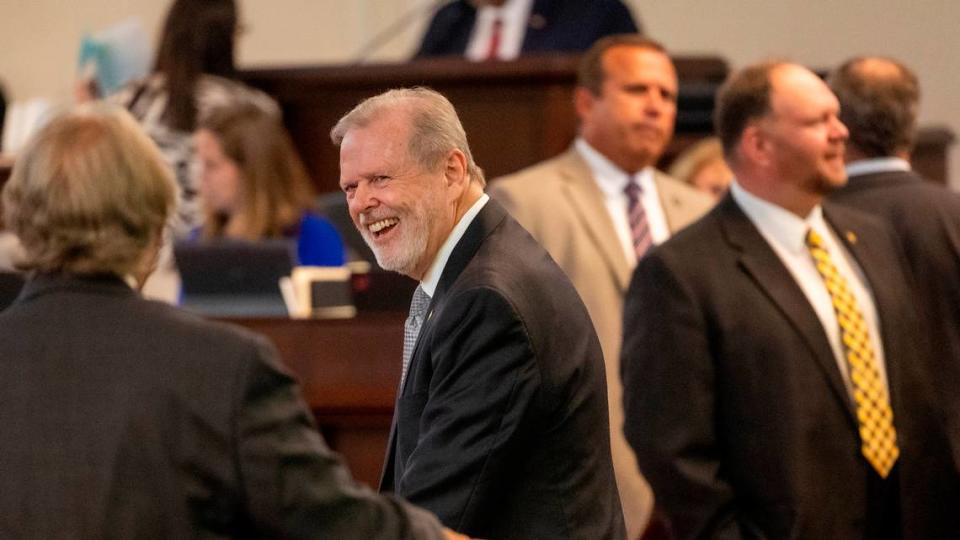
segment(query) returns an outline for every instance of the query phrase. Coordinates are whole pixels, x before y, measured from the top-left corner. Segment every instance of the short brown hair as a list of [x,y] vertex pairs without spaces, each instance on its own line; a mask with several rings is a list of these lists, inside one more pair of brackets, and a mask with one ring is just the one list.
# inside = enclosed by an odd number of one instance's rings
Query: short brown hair
[[475,162],[469,147],[466,134],[452,103],[440,93],[425,87],[391,89],[365,100],[340,119],[330,132],[331,139],[335,145],[340,145],[349,130],[367,126],[388,111],[405,110],[409,115],[411,129],[408,153],[424,168],[432,171],[450,150],[458,149],[466,156],[468,177],[483,187],[486,183],[483,171]]
[[43,272],[65,272],[78,274],[111,273],[124,276],[139,271],[144,258],[162,230],[175,202],[176,194],[172,173],[158,149],[126,110],[102,104],[90,104],[54,119],[35,136],[16,160],[11,177],[2,194],[5,225],[18,236],[24,246],[25,260],[18,266]]
[[603,58],[606,51],[615,47],[624,46],[649,49],[667,55],[667,51],[661,43],[640,34],[616,34],[599,39],[583,56],[579,64],[577,79],[577,86],[585,88],[590,91],[593,95],[598,96],[602,93],[602,86],[606,76],[603,66]]
[[771,73],[786,62],[777,60],[773,60],[752,65],[731,74],[718,91],[714,116],[715,131],[721,142],[725,157],[731,159],[743,133],[750,121],[767,115],[771,110]]
[[[217,108],[201,121],[199,128],[210,132],[218,141],[225,156],[237,166],[241,176],[239,213],[244,216],[242,238],[252,241],[282,236],[302,219],[303,212],[313,205],[313,192],[310,180],[284,126],[276,116],[253,104]],[[222,216],[211,210],[206,210],[203,237],[213,238],[222,236],[229,216]]]
[[[828,79],[829,85],[841,104],[840,119],[849,129],[850,143],[868,157],[884,157],[911,150],[915,141],[915,134],[920,95],[919,83],[914,73],[902,64],[892,59],[876,57],[859,57],[847,61],[833,72]],[[875,71],[872,67],[882,68]]]

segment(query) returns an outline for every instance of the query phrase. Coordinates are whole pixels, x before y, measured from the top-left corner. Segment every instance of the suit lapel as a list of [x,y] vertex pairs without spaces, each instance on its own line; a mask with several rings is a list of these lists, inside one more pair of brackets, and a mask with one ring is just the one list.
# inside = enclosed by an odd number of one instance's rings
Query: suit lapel
[[[472,259],[485,239],[506,217],[506,212],[498,203],[490,199],[477,215],[451,253],[443,270],[435,293],[432,298],[412,352],[405,383],[398,389],[397,403],[403,396],[407,382],[410,381],[420,361],[420,349],[425,337],[432,331],[434,311],[442,305],[447,292]],[[396,404],[388,440],[386,456],[380,482],[380,491],[389,491],[395,488],[394,476],[396,472],[396,445],[397,417]]]
[[548,47],[545,41],[550,31],[550,27],[556,19],[556,11],[560,7],[558,2],[553,2],[549,0],[535,0],[532,6],[528,19],[524,21],[522,51],[537,50],[541,50]]
[[599,247],[603,259],[612,273],[621,292],[625,292],[629,284],[631,271],[611,220],[601,192],[587,164],[580,158],[575,149],[570,149],[565,157],[565,161],[559,169],[564,180],[564,194],[593,243]]
[[671,181],[670,177],[655,169],[653,178],[667,225],[671,235],[675,233],[691,222],[702,213],[695,205],[690,204],[689,196],[679,191],[675,180]]
[[[895,334],[900,330],[894,325],[888,324],[887,318],[900,311],[907,302],[897,297],[897,291],[901,291],[906,284],[895,279],[902,274],[889,268],[892,255],[883,253],[884,248],[879,245],[879,241],[867,235],[868,231],[856,226],[842,210],[824,203],[824,216],[831,226],[849,254],[853,257],[863,274],[869,291],[873,299],[878,317],[878,323],[885,360],[898,355],[898,351],[892,345]],[[886,372],[891,399],[895,399],[896,373],[890,368],[891,364],[888,360]]]
[[720,223],[726,239],[740,253],[739,264],[764,293],[778,308],[794,329],[800,334],[825,376],[831,389],[844,408],[849,412],[850,419],[854,421],[854,408],[840,374],[833,351],[820,321],[803,292],[786,267],[749,219],[742,211],[729,193],[718,207]]

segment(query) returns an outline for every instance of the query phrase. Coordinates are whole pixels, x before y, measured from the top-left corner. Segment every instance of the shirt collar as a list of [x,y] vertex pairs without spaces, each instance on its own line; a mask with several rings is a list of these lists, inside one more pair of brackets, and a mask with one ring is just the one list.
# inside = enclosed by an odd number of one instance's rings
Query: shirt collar
[[795,214],[779,206],[754,195],[745,189],[735,179],[731,184],[731,194],[736,202],[748,217],[757,227],[765,238],[778,244],[792,253],[800,253],[807,250],[805,239],[808,230],[812,228],[822,235],[827,229],[820,205],[815,206],[805,218],[801,218]]
[[895,157],[883,157],[879,158],[871,158],[859,160],[847,164],[846,169],[848,176],[857,176],[881,172],[902,171],[910,171],[911,167],[910,163],[903,159]]
[[480,8],[477,13],[478,18],[488,18],[492,19],[499,17],[505,20],[525,20],[523,16],[530,11],[534,0],[508,0],[501,6],[485,6]]
[[489,195],[483,194],[480,198],[472,205],[455,226],[437,254],[433,262],[419,284],[431,299],[434,295],[444,268],[452,252],[476,216],[489,200]]
[[[585,161],[599,187],[606,197],[613,197],[622,195],[631,175],[621,169],[589,144],[585,139],[578,137],[575,141],[575,147]],[[643,190],[648,190],[653,181],[653,167],[649,166],[636,173],[635,177]]]

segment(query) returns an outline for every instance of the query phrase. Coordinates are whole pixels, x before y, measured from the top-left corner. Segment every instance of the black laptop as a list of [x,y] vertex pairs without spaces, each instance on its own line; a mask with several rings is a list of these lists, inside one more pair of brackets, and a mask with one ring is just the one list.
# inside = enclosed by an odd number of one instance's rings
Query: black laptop
[[181,277],[180,303],[182,307],[204,315],[218,317],[287,317],[287,311],[279,285],[279,279],[290,275],[295,263],[296,243],[290,240],[271,240],[256,242],[229,240],[177,242],[174,247],[175,260]]

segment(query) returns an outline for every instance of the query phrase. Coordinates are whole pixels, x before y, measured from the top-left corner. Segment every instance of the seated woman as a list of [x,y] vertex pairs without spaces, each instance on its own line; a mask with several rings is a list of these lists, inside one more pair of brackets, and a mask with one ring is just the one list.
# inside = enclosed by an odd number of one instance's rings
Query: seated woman
[[725,195],[733,178],[733,174],[725,161],[720,141],[715,137],[708,137],[698,142],[687,149],[675,160],[669,171],[670,175],[679,180],[686,182],[695,188],[711,195],[718,201]]
[[236,0],[175,0],[171,4],[161,31],[152,73],[143,79],[132,82],[108,98],[110,102],[127,108],[140,123],[158,146],[173,169],[179,185],[178,209],[172,223],[174,236],[179,239],[185,238],[202,223],[202,207],[197,197],[199,179],[193,166],[196,156],[191,136],[206,116],[215,108],[245,104],[254,105],[279,117],[281,112],[274,100],[262,92],[246,86],[238,80],[234,59],[237,38],[241,33]]
[[269,238],[292,238],[297,240],[299,265],[339,266],[344,264],[344,244],[332,224],[310,211],[314,197],[306,172],[283,126],[276,117],[255,106],[243,105],[214,110],[200,123],[195,139],[201,169],[200,194],[205,213],[204,223],[195,236],[202,238],[229,238],[253,241]]

